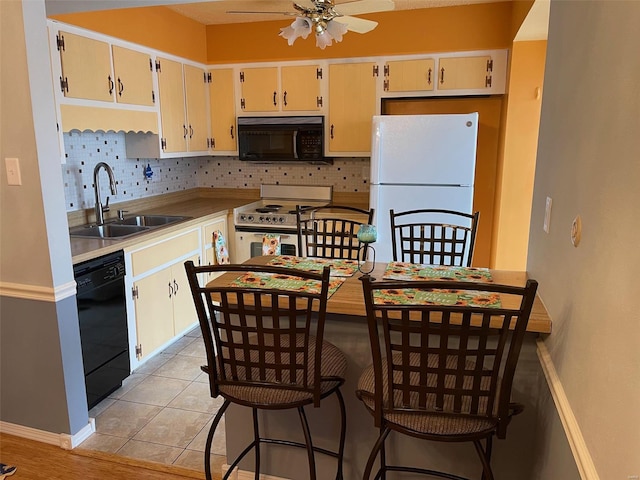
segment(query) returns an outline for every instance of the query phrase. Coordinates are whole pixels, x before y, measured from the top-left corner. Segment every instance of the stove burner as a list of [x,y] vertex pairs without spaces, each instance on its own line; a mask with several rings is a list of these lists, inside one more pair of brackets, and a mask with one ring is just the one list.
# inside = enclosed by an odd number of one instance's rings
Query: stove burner
[[273,213],[278,211],[279,209],[279,207],[274,207],[266,206],[264,207],[256,208],[256,212],[261,213]]
[[264,208],[271,208],[277,210],[283,207],[281,206],[283,205],[275,204],[268,204],[264,206],[266,207]]

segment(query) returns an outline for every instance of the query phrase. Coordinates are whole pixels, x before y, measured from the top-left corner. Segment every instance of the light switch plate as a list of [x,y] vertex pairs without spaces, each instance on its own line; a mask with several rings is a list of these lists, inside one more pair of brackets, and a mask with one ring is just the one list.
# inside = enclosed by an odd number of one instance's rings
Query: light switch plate
[[7,175],[7,181],[8,185],[13,186],[18,186],[22,185],[20,167],[18,158],[5,158],[6,169]]
[[550,219],[552,203],[552,199],[549,197],[547,197],[546,200],[545,214],[544,219],[543,230],[547,233],[549,233],[550,229]]

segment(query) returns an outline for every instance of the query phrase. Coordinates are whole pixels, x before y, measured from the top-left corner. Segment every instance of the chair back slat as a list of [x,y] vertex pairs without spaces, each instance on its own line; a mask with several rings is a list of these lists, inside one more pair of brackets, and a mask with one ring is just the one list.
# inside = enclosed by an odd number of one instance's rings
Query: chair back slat
[[[524,288],[488,283],[440,281],[375,281],[362,277],[371,343],[374,373],[374,418],[380,419],[384,415],[395,412],[423,412],[444,416],[456,416],[467,415],[489,419],[497,425],[501,421],[507,422],[512,380],[538,283],[530,279]],[[500,295],[511,307],[424,304],[410,301],[410,292],[444,290],[475,294],[482,292]],[[391,290],[396,292],[407,291],[407,303],[396,304],[376,302],[376,293]]]
[[[393,257],[394,261],[436,265],[455,266],[471,266],[479,218],[479,211],[472,214],[448,210],[434,209],[424,209],[401,212],[397,212],[390,210]],[[460,222],[454,225],[451,220]]]
[[357,237],[357,232],[361,224],[371,224],[373,220],[374,209],[366,210],[348,206],[330,205],[325,207],[305,208],[298,206],[296,210],[298,237],[298,251],[300,256],[334,259],[342,259],[357,260],[360,253],[364,261],[365,250],[360,248],[360,244]]
[[[282,267],[242,265],[218,265],[197,267],[189,260],[185,266],[205,343],[208,365],[216,365],[215,371],[209,371],[212,381],[212,394],[217,395],[221,385],[273,387],[312,393],[315,401],[320,399],[320,369],[316,368],[314,352],[322,349],[322,335],[326,312],[329,281],[329,267],[318,273]],[[261,274],[294,277],[314,283],[312,289],[290,290],[286,286],[270,287],[258,285]],[[233,283],[233,276],[227,276],[229,283],[220,279],[203,286],[199,282],[199,275],[212,272],[218,274],[224,273],[251,274],[248,284],[255,279],[256,287]]]

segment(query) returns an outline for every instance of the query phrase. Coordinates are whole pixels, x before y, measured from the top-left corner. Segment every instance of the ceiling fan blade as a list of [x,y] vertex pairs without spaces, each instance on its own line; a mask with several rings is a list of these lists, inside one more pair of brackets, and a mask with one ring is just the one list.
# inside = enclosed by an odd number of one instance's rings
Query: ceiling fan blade
[[344,24],[347,26],[348,30],[358,33],[366,33],[376,28],[378,24],[377,22],[349,16],[343,16],[339,17],[335,17],[332,21]]
[[273,14],[282,15],[293,16],[297,16],[300,14],[296,12],[286,12],[264,11],[227,11],[224,13],[231,14],[266,14],[264,15]]
[[334,10],[338,13],[345,16],[394,10],[395,5],[393,0],[358,0],[350,2],[336,4]]

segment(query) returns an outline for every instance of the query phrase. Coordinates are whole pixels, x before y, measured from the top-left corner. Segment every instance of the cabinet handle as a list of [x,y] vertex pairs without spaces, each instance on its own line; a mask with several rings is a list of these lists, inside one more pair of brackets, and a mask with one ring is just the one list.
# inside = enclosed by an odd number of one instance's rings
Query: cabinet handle
[[168,283],[169,291],[169,298],[173,298],[172,297],[174,293],[173,288],[171,282]]
[[174,295],[177,295],[179,289],[179,285],[177,283],[175,279],[173,280],[174,288]]
[[334,125],[332,124],[330,128],[330,138],[333,139],[334,139]]
[[114,83],[110,75],[108,76],[109,88],[109,94],[111,95],[113,93],[114,87]]
[[183,126],[184,133],[183,138],[187,139],[186,138],[188,134],[188,131],[186,125],[183,125]]
[[235,126],[231,125],[230,130],[230,134],[232,139],[234,139],[234,127]]
[[432,80],[431,78],[432,74],[432,70],[430,67],[428,70],[427,81],[428,79],[428,85],[431,85]]
[[191,125],[189,125],[189,138],[191,139],[193,136],[193,129]]
[[444,82],[444,78],[445,70],[443,67],[441,70],[440,83],[443,84]]
[[121,81],[119,77],[117,78],[118,86],[118,93],[121,97],[124,90],[124,85]]
[[283,97],[283,102],[284,106],[287,106],[287,93],[285,90]]
[[273,105],[276,106],[277,106],[277,92],[274,91],[273,94]]

